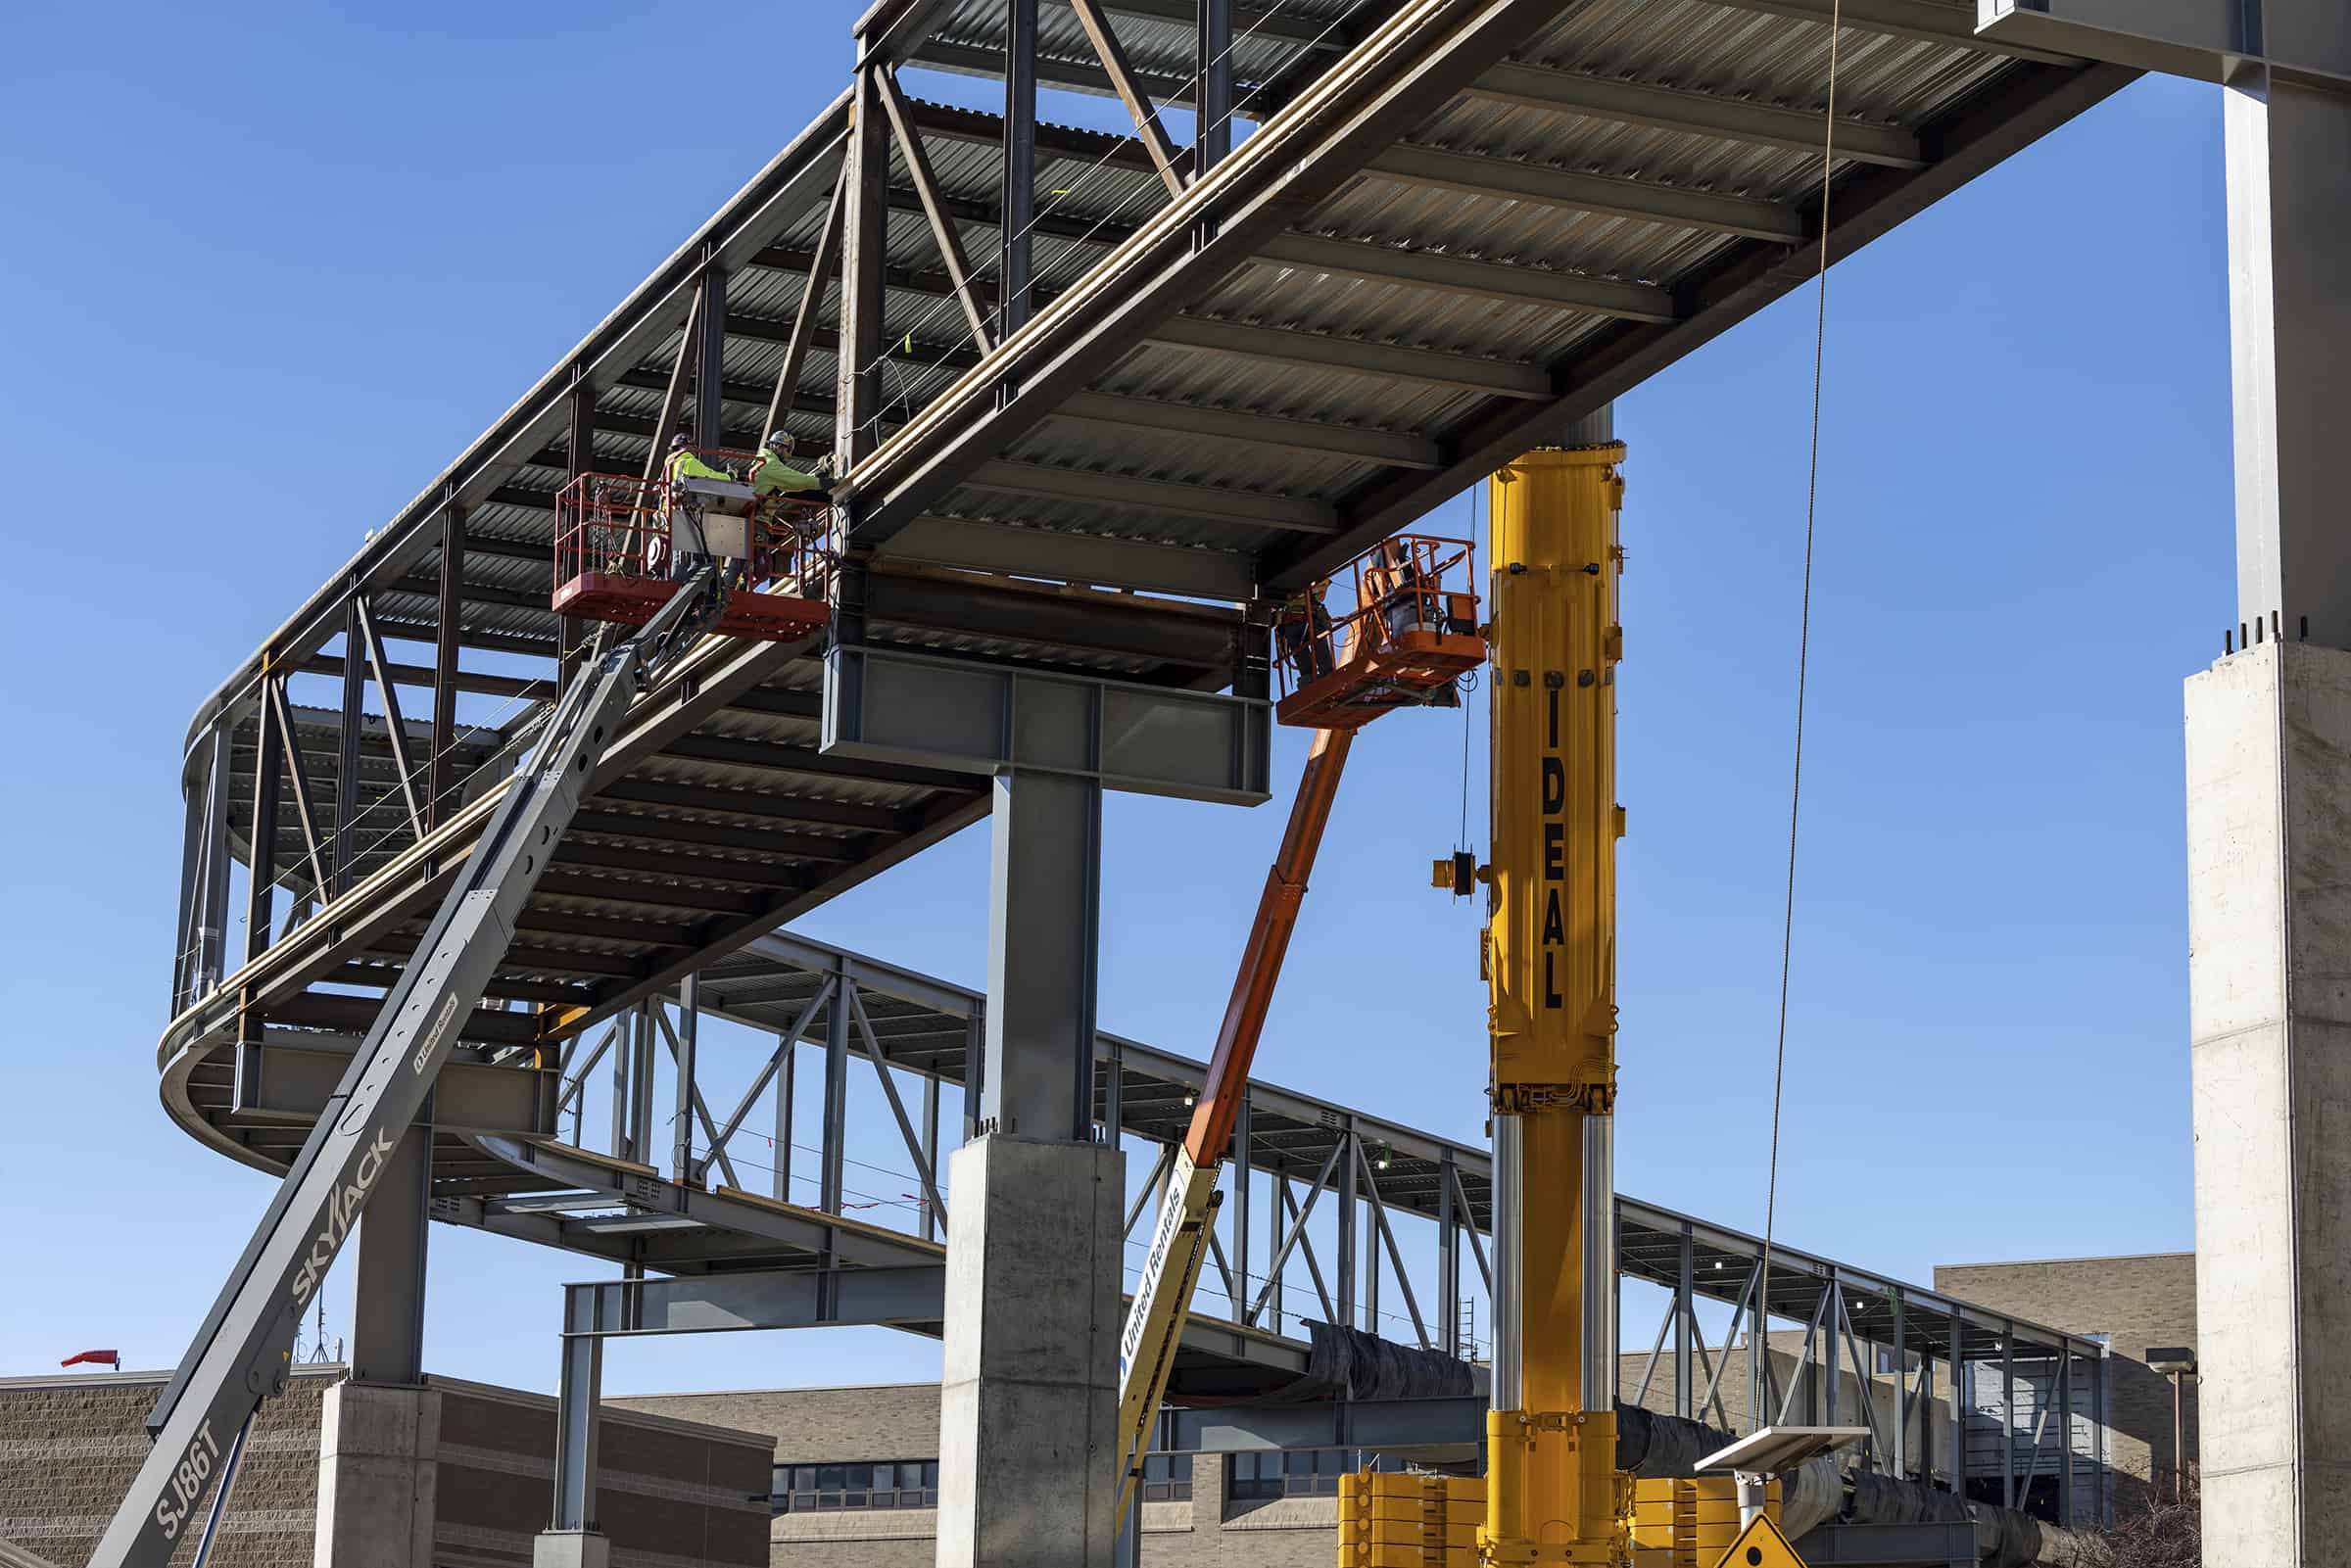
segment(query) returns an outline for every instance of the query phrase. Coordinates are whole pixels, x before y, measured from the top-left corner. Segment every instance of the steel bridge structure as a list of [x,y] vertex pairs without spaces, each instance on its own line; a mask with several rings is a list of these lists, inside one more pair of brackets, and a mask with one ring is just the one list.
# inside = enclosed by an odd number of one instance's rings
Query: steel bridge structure
[[[829,626],[797,641],[708,641],[642,695],[530,903],[404,1169],[366,1212],[356,1361],[385,1382],[415,1375],[427,1214],[680,1277],[795,1268],[818,1282],[807,1310],[839,1315],[859,1270],[936,1270],[952,1227],[936,1118],[940,1083],[968,1091],[956,1214],[985,1214],[989,1254],[904,1322],[947,1338],[950,1459],[991,1404],[998,1282],[1031,1264],[1012,1236],[1082,1231],[1108,1266],[1119,1215],[1042,1215],[1043,1194],[1106,1180],[1105,1139],[1172,1139],[1191,1064],[1094,1029],[1100,802],[1106,788],[1246,806],[1269,796],[1269,625],[1278,601],[1614,398],[2128,83],[2136,70],[1988,32],[1954,0],[1843,0],[1834,151],[1821,148],[1829,0],[885,0],[860,21],[851,85],[264,640],[197,711],[184,747],[185,851],[160,1092],[180,1126],[235,1160],[282,1170],[481,830],[591,631],[550,609],[554,496],[579,474],[647,471],[670,433],[741,448],[780,424],[839,462]],[[1220,1275],[1237,1314],[1195,1313],[1177,1388],[1247,1393],[1300,1373],[1298,1264],[1322,1319],[1396,1325],[1438,1352],[1460,1350],[1463,1257],[1482,1223],[1483,1154],[1269,1086],[1253,1106]],[[822,903],[983,818],[994,836],[990,975],[982,998],[781,933]],[[1775,1252],[1769,1299],[1824,1356],[1876,1344],[1912,1370],[2023,1355],[2093,1363],[2095,1348],[1799,1254]],[[816,1193],[738,1178],[746,1117],[791,1118],[788,1073],[697,1101],[696,1019],[712,1015],[826,1044]],[[1734,1307],[1760,1263],[1751,1237],[1625,1203],[1621,1266],[1667,1289],[1675,1404],[1696,1410],[1735,1373],[1694,1334],[1700,1298]],[[841,1095],[855,1055],[877,1070],[926,1195],[913,1233],[860,1221],[843,1208]],[[1002,115],[924,102],[900,78],[930,69],[999,77]],[[1118,97],[1131,134],[1067,128],[1038,118],[1040,87]],[[624,1078],[604,1148],[581,1124],[585,1074],[609,1063]],[[666,1151],[648,1109],[656,1055],[683,1063]],[[1931,1473],[1931,1451],[1896,1419],[1872,1462]],[[1413,1284],[1398,1217],[1433,1224],[1435,1279]],[[1100,1381],[1100,1347],[1078,1332],[1071,1386]],[[1325,1258],[1302,1221],[1325,1192],[1336,1227]],[[1018,1514],[1020,1481],[974,1482]],[[1178,146],[1161,110],[1196,126]]]
[[[628,1278],[568,1287],[562,1319],[565,1410],[594,1402],[602,1340],[629,1335],[877,1323],[934,1337],[943,1332],[944,1245],[951,1219],[940,1137],[969,1137],[978,1108],[986,999],[981,992],[834,945],[776,931],[582,1036],[557,1064],[533,1069],[476,1059],[446,1069],[434,1114],[444,1170],[466,1149],[473,1175],[436,1177],[433,1218],[624,1266]],[[1735,1431],[1749,1413],[1870,1428],[1863,1467],[2022,1505],[2039,1480],[2053,1484],[2058,1519],[2087,1523],[2106,1510],[2108,1395],[2103,1345],[1778,1242],[1768,1255],[1775,1354],[1753,1328],[1765,1259],[1760,1237],[1619,1196],[1617,1278],[1652,1298],[1656,1330],[1622,1390],[1628,1402]],[[1297,1398],[1319,1369],[1308,1323],[1335,1324],[1475,1364],[1483,1360],[1475,1314],[1489,1302],[1489,1151],[1256,1079],[1233,1142],[1235,1177],[1212,1245],[1212,1272],[1187,1330],[1173,1391],[1177,1405],[1206,1404],[1215,1424],[1171,1419],[1171,1444],[1473,1449],[1483,1430],[1480,1400]],[[1096,1116],[1150,1164],[1123,1228],[1131,1273],[1149,1195],[1181,1140],[1205,1063],[1105,1031],[1094,1042]],[[269,1039],[266,1106],[242,1109],[219,1087],[193,1091],[207,1126],[303,1128],[325,1101],[356,1039],[292,1029]],[[575,1443],[561,1480],[577,1519],[594,1517],[592,1448]]]

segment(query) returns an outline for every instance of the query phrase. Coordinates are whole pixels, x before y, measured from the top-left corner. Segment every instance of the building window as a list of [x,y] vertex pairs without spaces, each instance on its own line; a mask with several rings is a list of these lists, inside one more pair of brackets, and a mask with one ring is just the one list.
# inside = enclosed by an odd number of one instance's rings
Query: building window
[[1146,1456],[1142,1483],[1144,1501],[1182,1501],[1192,1498],[1193,1456],[1188,1453],[1153,1453]]
[[899,1460],[836,1464],[775,1465],[770,1507],[773,1513],[933,1507],[937,1503],[937,1462],[934,1460]]
[[1375,1469],[1392,1468],[1392,1464],[1348,1449],[1322,1449],[1265,1452],[1244,1452],[1227,1455],[1227,1497],[1233,1501],[1258,1501],[1289,1497],[1336,1497],[1340,1477],[1363,1467],[1367,1458]]

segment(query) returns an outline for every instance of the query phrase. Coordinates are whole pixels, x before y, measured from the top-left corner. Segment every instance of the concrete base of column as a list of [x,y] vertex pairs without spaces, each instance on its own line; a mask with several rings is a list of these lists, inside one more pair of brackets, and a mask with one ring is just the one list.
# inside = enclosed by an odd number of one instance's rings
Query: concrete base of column
[[2187,833],[2204,1561],[2216,1568],[2310,1568],[2336,1561],[2351,1531],[2351,653],[2305,643],[2269,641],[2228,658],[2186,683]]
[[442,1396],[430,1388],[345,1383],[326,1390],[322,1407],[314,1561],[316,1568],[430,1568],[436,1521],[437,1454]]
[[607,1568],[610,1552],[609,1541],[600,1534],[582,1532],[546,1532],[534,1539],[533,1568]]
[[1125,1163],[1120,1151],[1098,1145],[1032,1141],[996,1133],[967,1145],[952,1156],[941,1415],[937,1565],[944,1568],[1093,1568],[1109,1561],[1118,1531],[1115,1513],[1117,1381]]

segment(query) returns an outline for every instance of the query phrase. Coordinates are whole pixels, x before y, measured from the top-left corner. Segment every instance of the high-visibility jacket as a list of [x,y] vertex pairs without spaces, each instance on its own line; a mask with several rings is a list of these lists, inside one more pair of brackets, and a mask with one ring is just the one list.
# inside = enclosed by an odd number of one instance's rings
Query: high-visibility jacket
[[681,449],[668,455],[663,472],[665,482],[672,485],[685,478],[699,478],[730,482],[734,476],[705,462],[690,449]]
[[771,451],[765,451],[752,472],[750,482],[756,495],[763,498],[781,494],[800,492],[821,488],[819,480],[812,475],[794,468]]

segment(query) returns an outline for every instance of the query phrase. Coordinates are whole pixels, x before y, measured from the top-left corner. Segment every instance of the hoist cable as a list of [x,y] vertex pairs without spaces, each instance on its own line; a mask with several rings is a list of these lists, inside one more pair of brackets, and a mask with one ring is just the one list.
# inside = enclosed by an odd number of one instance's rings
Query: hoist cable
[[[1808,661],[1808,635],[1817,508],[1826,312],[1830,257],[1830,211],[1842,0],[1832,0],[1824,127],[1820,230],[1807,482],[1787,863],[1764,1232],[1758,1278],[1758,1305],[1749,1331],[1768,1346],[1770,1272],[1776,1215],[1776,1189],[1784,1089]],[[1752,1411],[1750,1419],[1758,1427],[1768,1424],[1761,1411]]]

